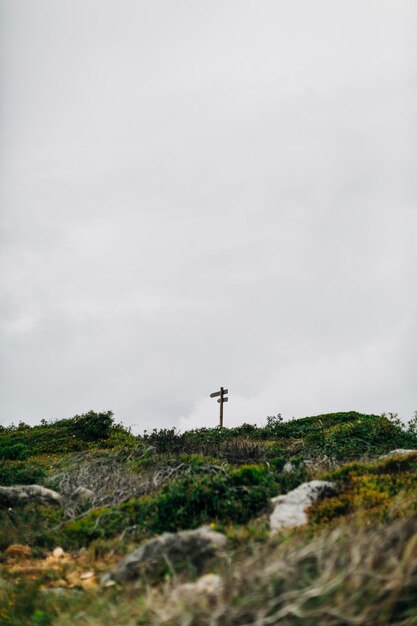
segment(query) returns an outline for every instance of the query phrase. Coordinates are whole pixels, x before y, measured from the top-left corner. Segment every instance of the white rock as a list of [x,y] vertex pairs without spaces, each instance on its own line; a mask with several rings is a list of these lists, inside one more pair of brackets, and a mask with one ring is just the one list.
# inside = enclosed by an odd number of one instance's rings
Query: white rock
[[271,500],[274,509],[270,517],[270,527],[272,531],[299,526],[307,523],[307,517],[306,510],[309,506],[327,496],[335,495],[337,492],[337,486],[333,483],[326,481],[314,480],[302,484],[298,487],[285,495],[279,495]]
[[50,489],[37,485],[17,485],[8,487],[0,486],[0,506],[9,506],[24,505],[32,502],[44,504],[58,505],[62,505],[62,496],[58,493]]
[[182,600],[190,602],[198,600],[202,595],[210,598],[214,598],[222,593],[224,587],[222,578],[218,575],[210,573],[197,579],[197,581],[193,583],[188,583],[181,585],[174,590],[172,594],[172,600]]
[[291,473],[295,468],[294,464],[289,461],[285,463],[283,467],[283,471],[287,473]]
[[61,547],[57,547],[53,550],[52,555],[55,559],[59,559],[64,557],[65,554],[63,549]]
[[381,459],[385,459],[396,456],[406,456],[412,454],[417,454],[417,450],[413,449],[395,449],[379,457]]

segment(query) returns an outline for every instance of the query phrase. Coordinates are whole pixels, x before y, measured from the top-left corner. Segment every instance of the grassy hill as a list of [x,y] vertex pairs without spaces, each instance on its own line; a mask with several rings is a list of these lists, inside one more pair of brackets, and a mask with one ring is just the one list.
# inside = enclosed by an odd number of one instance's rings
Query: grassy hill
[[[0,429],[0,486],[35,483],[56,490],[65,498],[62,508],[36,504],[0,508],[0,625],[5,626],[63,626],[72,623],[105,624],[212,624],[225,625],[257,624],[320,625],[359,624],[417,624],[417,455],[380,457],[397,448],[417,449],[416,420],[406,427],[393,415],[366,415],[354,412],[328,414],[283,422],[280,416],[270,416],[265,427],[246,424],[231,429],[199,429],[181,433],[173,429],[155,430],[136,437],[114,421],[112,413],[90,413],[32,427],[22,424]],[[198,527],[207,524],[229,537],[227,555],[213,564],[211,569],[222,576],[225,592],[214,601],[175,602],[172,595],[180,584],[196,577],[196,572],[167,570],[161,575],[139,581],[134,592],[128,588],[102,588],[95,584],[85,585],[81,574],[94,581],[128,551],[157,534]],[[338,483],[339,493],[309,508],[308,525],[271,536],[267,525],[271,497],[289,492],[303,482],[318,478]],[[65,550],[65,558],[56,563],[50,555],[57,545]]]

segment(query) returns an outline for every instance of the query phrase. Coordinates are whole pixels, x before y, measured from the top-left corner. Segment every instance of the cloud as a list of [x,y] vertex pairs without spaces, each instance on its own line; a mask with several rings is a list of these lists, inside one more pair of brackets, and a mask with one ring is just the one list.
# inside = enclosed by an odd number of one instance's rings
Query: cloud
[[2,150],[2,306],[1,321],[3,390],[0,415],[4,422],[68,416],[90,409],[114,409],[118,418],[138,429],[175,425],[183,427],[216,422],[216,408],[206,397],[218,384],[229,386],[231,398],[225,414],[231,423],[260,420],[279,411],[287,417],[355,408],[368,411],[397,410],[406,418],[413,412],[417,298],[414,287],[417,258],[414,236],[417,226],[415,168],[416,55],[412,28],[417,7],[407,2],[353,3],[341,8],[326,0],[313,8],[308,1],[287,5],[267,1],[260,6],[246,0],[217,3],[122,2],[98,7],[95,2],[37,2],[4,2],[5,46],[3,83],[5,139]]

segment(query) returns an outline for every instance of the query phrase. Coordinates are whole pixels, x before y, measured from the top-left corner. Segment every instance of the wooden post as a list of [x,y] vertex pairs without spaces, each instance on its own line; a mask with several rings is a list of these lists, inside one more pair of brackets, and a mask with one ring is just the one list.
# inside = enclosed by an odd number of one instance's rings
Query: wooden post
[[223,428],[223,407],[224,393],[224,389],[222,386],[220,389],[220,428]]
[[223,388],[225,387],[220,387],[220,391],[217,391],[210,394],[211,399],[212,398],[218,398],[217,402],[220,404],[220,425],[219,423],[220,428],[223,428],[223,406],[225,402],[228,402],[228,389]]

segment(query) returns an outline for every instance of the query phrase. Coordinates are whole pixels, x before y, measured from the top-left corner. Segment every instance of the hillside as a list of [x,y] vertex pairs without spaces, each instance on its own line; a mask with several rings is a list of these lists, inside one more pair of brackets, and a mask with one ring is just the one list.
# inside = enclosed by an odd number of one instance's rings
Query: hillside
[[[417,431],[415,418],[406,427],[393,415],[366,415],[353,412],[321,415],[283,422],[280,416],[269,416],[267,426],[258,427],[247,424],[231,429],[201,429],[180,433],[172,429],[155,430],[136,437],[113,419],[112,413],[90,413],[32,427],[22,424],[0,429],[0,625],[5,626],[68,626],[75,623],[99,625],[253,625],[282,624],[288,625],[417,624],[417,495]],[[196,529],[206,525],[215,537],[225,537],[225,547],[202,563],[186,553],[179,560],[151,561],[136,579],[126,583],[105,576],[123,556],[161,534]],[[270,532],[271,500],[313,480],[326,481],[334,490],[307,507],[305,524]],[[58,501],[28,498],[9,504],[11,485],[37,485],[57,494]],[[400,449],[416,450],[416,454],[388,453]],[[204,581],[211,581],[213,589],[200,591]]]

